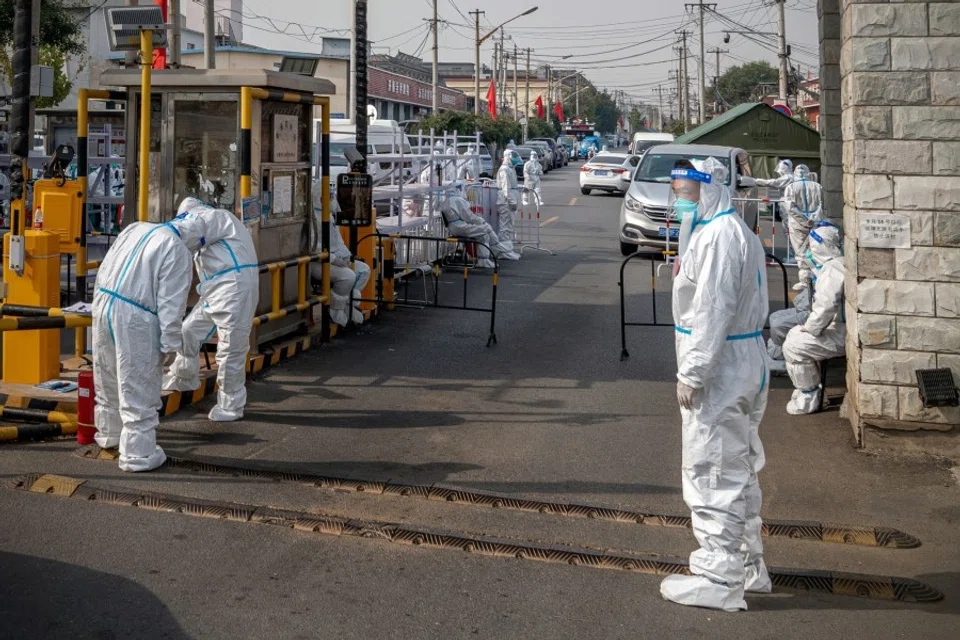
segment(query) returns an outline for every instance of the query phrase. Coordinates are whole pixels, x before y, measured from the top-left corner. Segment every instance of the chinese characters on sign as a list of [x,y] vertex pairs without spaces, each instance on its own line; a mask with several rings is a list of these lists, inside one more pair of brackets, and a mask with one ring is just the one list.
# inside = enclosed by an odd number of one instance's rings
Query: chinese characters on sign
[[411,87],[409,83],[399,81],[390,79],[392,80],[388,80],[388,91],[401,95],[408,96],[411,94]]
[[908,248],[912,247],[910,232],[910,219],[906,216],[890,214],[870,214],[860,216],[859,224],[858,245],[862,247],[873,248]]
[[279,163],[287,163],[298,162],[299,137],[298,117],[294,115],[275,115],[273,121],[273,161]]

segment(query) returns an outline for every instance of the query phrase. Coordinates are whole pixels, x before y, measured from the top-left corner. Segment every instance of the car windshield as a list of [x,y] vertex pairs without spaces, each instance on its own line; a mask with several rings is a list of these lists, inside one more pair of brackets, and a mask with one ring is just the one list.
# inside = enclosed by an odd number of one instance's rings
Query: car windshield
[[[635,174],[635,181],[667,183],[671,182],[670,174],[676,162],[682,159],[687,159],[697,165],[705,161],[708,156],[699,156],[674,153],[648,153],[644,157]],[[730,161],[728,157],[712,156],[727,168],[729,176]],[[729,184],[729,178],[725,184]]]
[[595,164],[602,164],[621,165],[625,162],[625,158],[621,157],[614,156],[608,155],[598,155],[591,159],[588,164],[594,165]]
[[515,150],[522,159],[529,159],[532,149],[528,148],[517,148]]
[[664,144],[664,141],[655,141],[651,140],[645,141],[639,140],[634,143],[634,153],[638,155],[642,153],[646,150],[650,148]]

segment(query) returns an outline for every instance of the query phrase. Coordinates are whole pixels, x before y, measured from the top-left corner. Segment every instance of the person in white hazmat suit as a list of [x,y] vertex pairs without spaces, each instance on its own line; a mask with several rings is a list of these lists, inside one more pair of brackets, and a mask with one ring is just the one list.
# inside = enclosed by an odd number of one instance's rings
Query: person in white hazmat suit
[[138,472],[156,469],[167,460],[163,449],[156,444],[156,428],[159,422],[163,365],[169,363],[182,348],[182,320],[192,279],[191,253],[188,247],[199,243],[199,237],[181,233],[171,224],[133,223],[121,232],[101,263],[97,273],[92,315],[93,360],[96,402],[95,407],[96,443],[103,449],[119,449],[119,468],[125,471]]
[[797,260],[799,281],[793,288],[799,290],[806,288],[811,278],[810,266],[806,256],[809,243],[809,231],[822,219],[822,186],[810,179],[810,171],[806,165],[798,165],[794,174],[794,179],[784,190],[784,201],[788,214],[787,226],[789,239]]
[[[522,199],[524,205],[535,203],[543,204],[541,185],[541,178],[543,174],[543,170],[536,152],[532,151],[529,159],[524,165],[523,173],[524,177],[524,189]],[[531,193],[537,194],[535,199]]]
[[786,373],[786,364],[784,359],[782,346],[790,330],[799,325],[803,324],[809,316],[811,310],[809,289],[805,289],[797,294],[793,302],[793,306],[787,309],[782,309],[771,313],[769,320],[770,330],[770,336],[767,342],[767,352],[771,360],[769,364],[771,372],[775,375],[782,375]]
[[441,213],[448,229],[453,236],[474,239],[484,244],[476,244],[477,254],[477,266],[483,268],[494,268],[494,262],[488,258],[491,250],[498,258],[511,259],[518,259],[519,255],[507,251],[500,241],[495,231],[482,217],[475,214],[471,211],[469,202],[461,197],[455,196],[446,199],[441,206]]
[[443,161],[442,177],[444,184],[449,184],[455,182],[458,176],[458,163],[457,154],[455,148],[451,147],[447,147],[444,155],[448,158]]
[[757,475],[764,465],[764,452],[757,430],[767,405],[767,372],[762,330],[769,310],[764,249],[760,241],[736,213],[726,186],[727,169],[710,157],[703,164],[704,172],[678,167],[672,172],[676,214],[681,217],[681,233],[673,292],[673,316],[676,322],[677,386],[682,418],[682,474],[683,496],[692,513],[692,528],[701,548],[690,555],[691,576],[671,575],[661,582],[661,594],[667,601],[730,611],[747,609],[743,591],[769,592],[772,587],[762,556],[760,507],[762,498]]
[[[339,209],[339,205],[336,199],[336,187],[331,184],[331,214],[329,223],[330,245],[330,272],[331,298],[329,309],[331,321],[340,326],[345,326],[351,321],[358,325],[363,323],[364,319],[359,300],[363,297],[363,290],[369,280],[371,273],[370,267],[364,262],[356,261],[351,264],[352,255],[342,237],[335,216]],[[311,245],[314,252],[320,252],[322,244],[320,234],[322,222],[322,210],[321,187],[319,182],[315,182],[313,192],[314,231]],[[310,265],[311,280],[322,281],[322,264],[315,262]],[[354,302],[350,308],[351,291]]]
[[476,181],[479,177],[477,152],[475,144],[469,144],[465,153],[458,162],[457,173],[457,179],[461,181]]
[[207,415],[211,421],[228,422],[242,420],[247,399],[246,384],[246,365],[254,316],[259,299],[259,265],[251,235],[243,223],[230,211],[211,207],[194,198],[188,197],[180,204],[177,217],[169,223],[182,234],[188,247],[194,255],[194,263],[199,280],[198,291],[200,298],[183,324],[183,343],[163,383],[164,390],[193,391],[201,385],[199,355],[202,344],[217,335],[217,403]]
[[830,223],[822,222],[810,231],[810,249],[807,256],[814,270],[812,311],[804,323],[790,330],[784,343],[783,350],[788,374],[795,388],[786,410],[791,415],[815,413],[821,405],[823,389],[820,384],[820,361],[845,354],[844,284],[845,274],[839,229]]
[[[793,180],[793,163],[788,159],[783,159],[778,164],[776,168],[777,177],[772,179],[753,178],[749,176],[744,176],[740,178],[740,182],[744,187],[755,186],[764,187],[776,189],[781,191],[781,199],[783,196],[783,191]],[[779,201],[774,201],[775,211],[775,216],[777,221],[782,221],[789,208],[784,200]]]
[[[506,253],[504,257],[508,259],[519,259],[519,255],[514,252],[515,228],[515,217],[518,206],[518,182],[516,172],[512,160],[513,151],[506,149],[502,157],[502,162],[497,174],[498,199],[497,199],[499,235],[500,243]],[[516,258],[507,256],[517,256]]]

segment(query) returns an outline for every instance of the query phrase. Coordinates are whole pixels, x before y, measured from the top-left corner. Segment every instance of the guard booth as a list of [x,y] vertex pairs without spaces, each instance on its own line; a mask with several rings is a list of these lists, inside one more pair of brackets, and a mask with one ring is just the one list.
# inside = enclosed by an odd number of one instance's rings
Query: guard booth
[[[311,252],[313,211],[311,149],[314,117],[327,121],[323,131],[329,132],[329,97],[336,89],[329,80],[268,70],[234,69],[213,70],[169,69],[152,73],[147,220],[160,223],[172,219],[184,197],[193,197],[218,208],[233,211],[251,231],[260,264],[297,259]],[[126,138],[127,142],[124,225],[137,221],[138,167],[141,102],[141,72],[135,68],[104,71],[99,84],[125,92],[127,99]],[[275,273],[261,273],[260,301],[256,315],[266,314],[283,307],[303,301],[304,290],[297,280],[308,277],[308,269],[301,267]],[[298,330],[310,312],[310,308],[273,319],[255,328],[257,345]],[[321,173],[329,176],[328,165]]]

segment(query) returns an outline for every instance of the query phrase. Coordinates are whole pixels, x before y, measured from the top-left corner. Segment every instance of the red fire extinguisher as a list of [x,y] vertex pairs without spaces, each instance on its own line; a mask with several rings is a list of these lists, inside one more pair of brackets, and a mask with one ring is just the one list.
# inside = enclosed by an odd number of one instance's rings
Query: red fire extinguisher
[[92,371],[81,371],[78,375],[78,400],[77,413],[78,417],[77,440],[78,444],[83,445],[93,444],[96,431],[94,416],[95,398],[94,376]]

